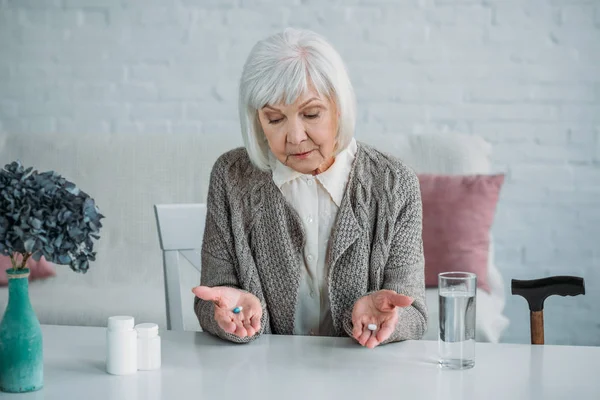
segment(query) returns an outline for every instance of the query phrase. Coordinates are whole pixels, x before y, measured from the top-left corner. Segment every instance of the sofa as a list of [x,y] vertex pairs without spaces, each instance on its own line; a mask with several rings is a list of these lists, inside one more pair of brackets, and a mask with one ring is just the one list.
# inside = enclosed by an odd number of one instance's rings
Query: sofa
[[[153,204],[184,203],[204,203],[206,198],[211,167],[220,154],[242,144],[241,137],[192,134],[108,134],[102,135],[80,134],[16,134],[0,133],[0,161],[2,165],[17,160],[40,171],[54,170],[75,184],[94,199],[105,219],[95,248],[98,257],[85,275],[71,271],[68,266],[56,265],[56,276],[47,279],[31,281],[30,298],[40,321],[45,324],[105,326],[108,316],[122,314],[133,315],[137,322],[155,322],[165,330],[165,301],[162,258],[153,208]],[[417,172],[455,174],[491,173],[491,146],[479,137],[460,134],[386,135],[357,136],[357,140],[373,145],[402,159]],[[491,292],[477,291],[477,341],[498,342],[509,321],[503,314],[505,298],[504,280],[493,260],[493,239],[490,246],[488,273]],[[193,295],[189,289],[199,283],[199,274],[191,268],[181,268],[183,304],[190,305],[184,310],[185,330],[201,330],[192,310]],[[427,291],[430,324],[425,339],[437,339],[437,290],[430,287]],[[0,310],[4,310],[8,298],[7,287],[0,287]]]

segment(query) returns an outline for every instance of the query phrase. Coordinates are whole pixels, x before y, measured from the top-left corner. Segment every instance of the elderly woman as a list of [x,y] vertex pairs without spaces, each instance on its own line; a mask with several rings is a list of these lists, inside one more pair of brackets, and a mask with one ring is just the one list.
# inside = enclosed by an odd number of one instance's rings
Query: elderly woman
[[255,44],[244,66],[240,84],[239,111],[245,147],[227,152],[217,160],[211,173],[205,234],[203,239],[201,286],[195,287],[195,311],[204,330],[225,339],[240,343],[248,342],[264,334],[349,336],[368,349],[389,342],[421,338],[427,326],[422,239],[422,207],[418,180],[415,174],[400,161],[354,139],[355,115],[355,97],[343,61],[329,43],[313,32],[288,29]]

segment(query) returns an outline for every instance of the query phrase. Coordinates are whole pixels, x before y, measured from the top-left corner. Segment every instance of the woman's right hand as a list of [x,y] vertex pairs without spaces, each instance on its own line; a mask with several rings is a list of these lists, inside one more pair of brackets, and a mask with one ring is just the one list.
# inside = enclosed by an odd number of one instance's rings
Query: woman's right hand
[[[214,317],[219,326],[226,332],[237,336],[241,338],[254,336],[260,329],[260,323],[262,315],[262,308],[259,299],[253,294],[229,287],[221,286],[210,287],[206,286],[199,286],[192,289],[193,293],[202,300],[214,302]],[[243,310],[236,314],[232,311],[237,307],[241,307]]]

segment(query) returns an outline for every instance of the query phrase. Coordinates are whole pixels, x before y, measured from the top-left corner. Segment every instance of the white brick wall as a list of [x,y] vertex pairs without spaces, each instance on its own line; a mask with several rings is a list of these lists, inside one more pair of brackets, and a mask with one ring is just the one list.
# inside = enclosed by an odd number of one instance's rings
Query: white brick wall
[[[508,172],[494,230],[498,243],[497,260],[508,285],[510,278],[531,278],[554,274],[578,274],[586,278],[588,294],[575,298],[550,298],[546,304],[546,342],[600,345],[600,249],[600,2],[596,0],[333,0],[0,0],[0,129],[10,132],[84,131],[98,134],[156,131],[165,133],[192,132],[223,135],[239,145],[235,88],[246,55],[256,40],[290,25],[318,30],[332,41],[346,61],[356,89],[359,105],[358,138],[373,133],[423,132],[456,130],[483,136],[494,144],[496,169]],[[507,312],[512,321],[506,341],[528,342],[528,310],[524,300],[509,295]]]

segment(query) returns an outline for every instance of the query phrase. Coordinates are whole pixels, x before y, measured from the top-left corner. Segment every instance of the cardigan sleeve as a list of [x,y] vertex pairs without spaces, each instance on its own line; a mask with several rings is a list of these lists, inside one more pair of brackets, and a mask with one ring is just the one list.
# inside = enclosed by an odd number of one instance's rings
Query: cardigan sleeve
[[[216,162],[211,174],[207,204],[207,214],[202,246],[201,285],[212,287],[217,286],[227,286],[242,290],[239,284],[238,263],[235,255],[234,240],[230,219],[229,205],[226,186],[226,165],[221,158]],[[242,338],[224,331],[218,324],[214,318],[214,303],[195,297],[194,302],[194,309],[203,330],[226,340],[237,343],[246,343],[256,339],[267,330],[269,319],[265,302],[261,300],[262,309],[261,328],[254,336]]]
[[[388,289],[415,299],[410,307],[397,308],[398,322],[393,333],[382,344],[411,339],[421,339],[427,329],[428,317],[425,295],[424,260],[422,236],[422,204],[419,184],[417,176],[411,173],[408,178],[405,199],[396,220],[393,238],[388,259],[384,269],[384,277],[381,289]],[[352,338],[352,309],[348,309],[343,320],[344,330]]]

